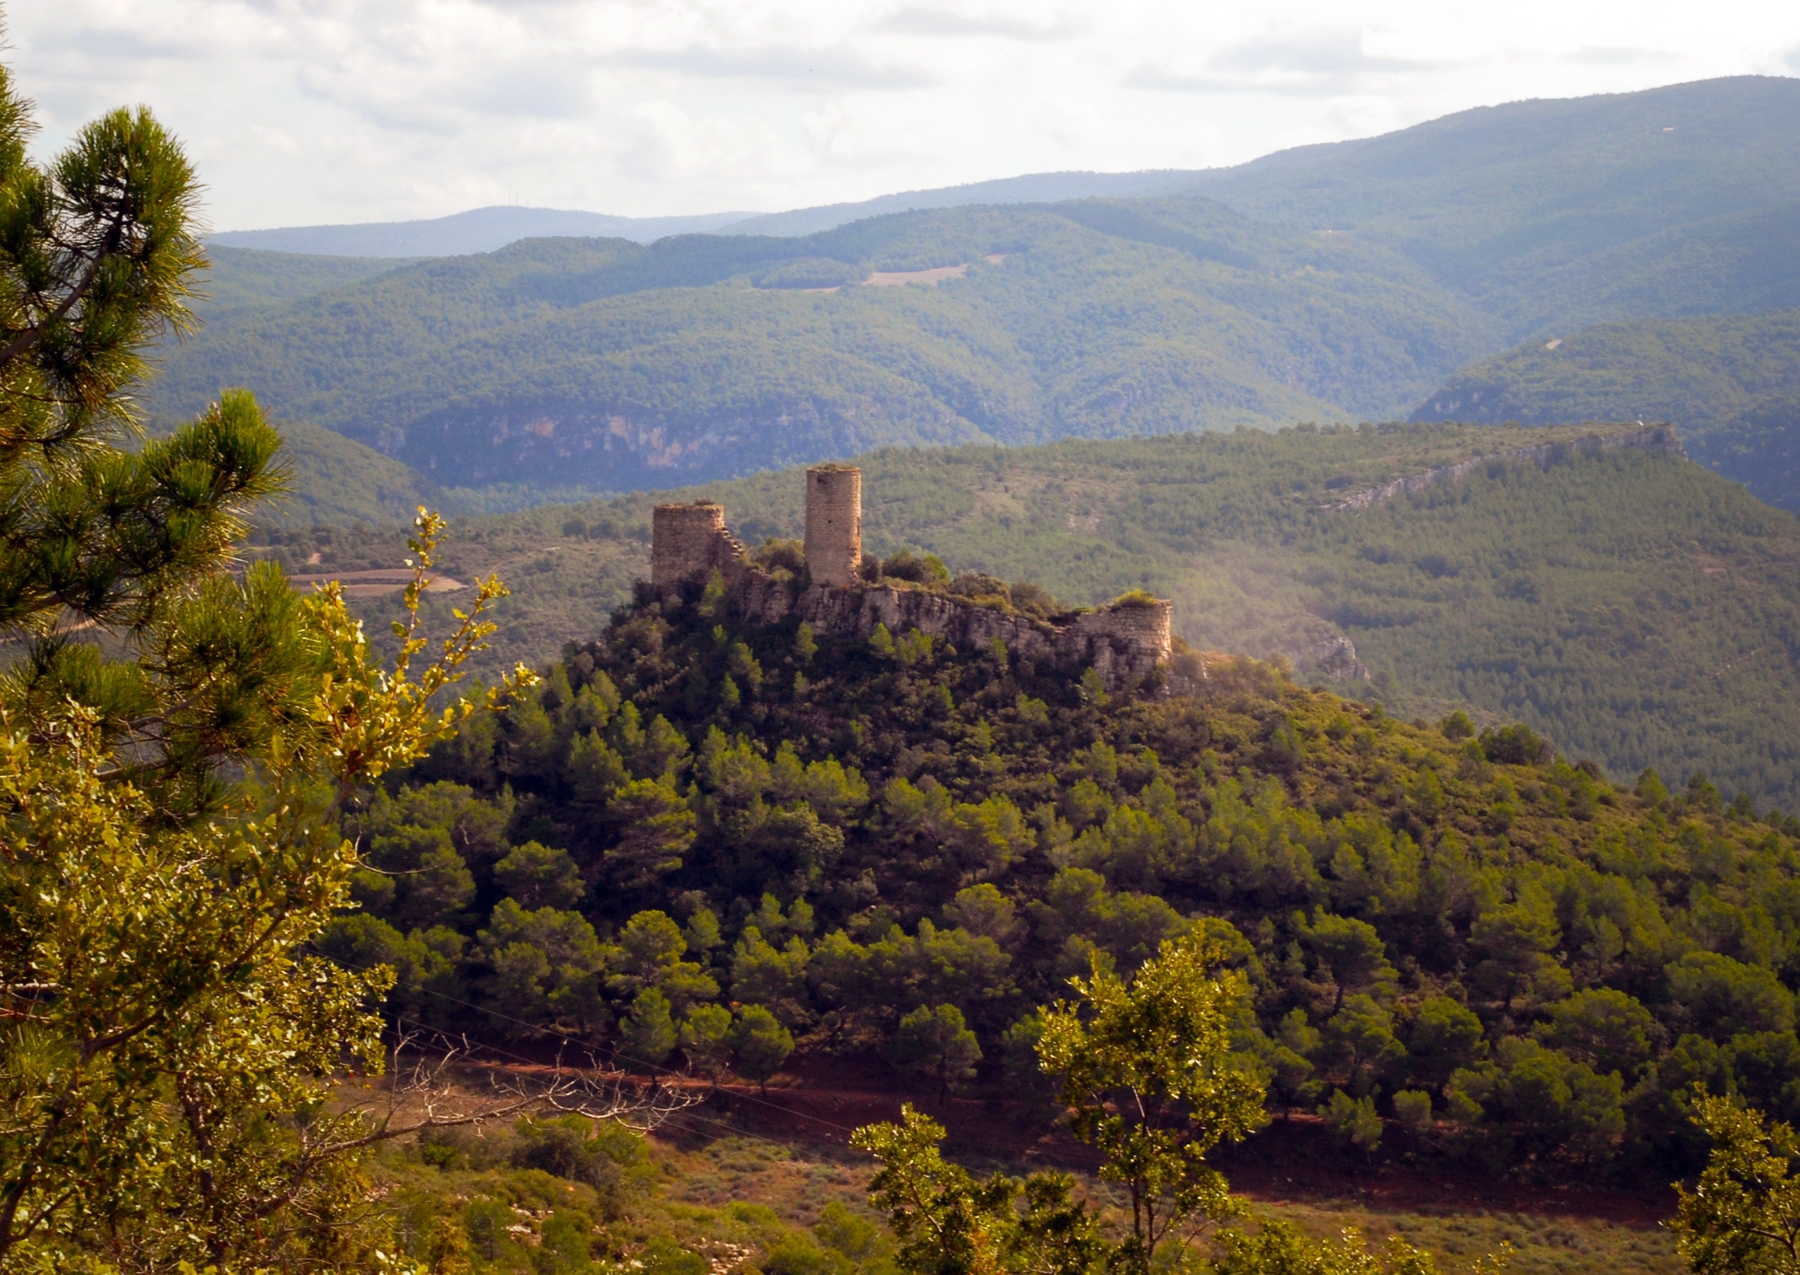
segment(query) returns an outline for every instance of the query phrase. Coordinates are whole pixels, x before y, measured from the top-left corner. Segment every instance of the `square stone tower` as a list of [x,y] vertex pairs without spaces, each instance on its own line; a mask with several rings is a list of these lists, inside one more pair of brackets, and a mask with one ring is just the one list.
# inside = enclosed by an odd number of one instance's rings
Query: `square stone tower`
[[725,527],[723,506],[708,501],[690,504],[667,504],[655,506],[653,513],[652,584],[660,590],[704,574],[723,564],[721,548],[730,539]]
[[812,583],[842,588],[859,581],[862,552],[860,530],[861,508],[861,473],[857,468],[832,464],[808,469],[806,479],[806,503],[805,556]]

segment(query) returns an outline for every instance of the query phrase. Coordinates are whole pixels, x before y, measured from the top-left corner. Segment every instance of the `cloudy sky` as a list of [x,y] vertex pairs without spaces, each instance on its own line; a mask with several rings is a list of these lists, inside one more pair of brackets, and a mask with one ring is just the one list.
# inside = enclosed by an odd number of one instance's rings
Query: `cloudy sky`
[[1037,171],[1199,167],[1239,162],[1284,146],[1375,134],[1469,107],[1525,98],[1611,92],[1736,73],[1800,75],[1800,5],[1732,0],[1686,3],[1515,0],[1498,6],[1393,0],[1272,0],[1256,5],[1188,0],[8,0],[9,63],[37,105],[46,150],[108,106],[146,102],[187,141],[210,188],[210,219],[218,229],[428,217],[501,202],[639,215],[790,208]]

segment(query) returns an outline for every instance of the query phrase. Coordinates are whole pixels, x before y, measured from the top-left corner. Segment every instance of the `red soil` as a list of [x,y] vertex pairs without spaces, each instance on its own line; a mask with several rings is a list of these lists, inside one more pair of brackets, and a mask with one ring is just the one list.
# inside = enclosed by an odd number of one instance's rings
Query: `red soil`
[[[1651,1180],[1636,1186],[1542,1185],[1497,1175],[1479,1167],[1411,1156],[1407,1134],[1391,1130],[1386,1147],[1374,1157],[1334,1145],[1315,1116],[1276,1120],[1244,1144],[1221,1149],[1212,1158],[1238,1193],[1265,1204],[1334,1202],[1382,1212],[1466,1213],[1497,1212],[1600,1219],[1628,1226],[1654,1228],[1674,1212],[1675,1196],[1669,1184]],[[880,1082],[887,1078],[837,1063],[809,1068],[793,1083],[760,1093],[752,1086],[727,1086],[701,1111],[746,1131],[783,1141],[844,1148],[852,1129],[872,1122],[897,1120],[905,1100],[931,1115],[950,1130],[945,1149],[977,1171],[1033,1165],[1091,1171],[1098,1165],[1091,1153],[1058,1129],[1046,1129],[1023,1102],[953,1097],[940,1103],[935,1093],[895,1091]]]

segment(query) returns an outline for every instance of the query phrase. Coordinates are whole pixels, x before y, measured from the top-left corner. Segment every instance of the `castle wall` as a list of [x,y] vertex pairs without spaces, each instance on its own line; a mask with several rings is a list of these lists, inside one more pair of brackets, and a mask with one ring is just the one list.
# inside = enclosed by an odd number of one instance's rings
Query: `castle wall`
[[708,502],[657,505],[653,512],[652,585],[661,589],[732,566],[742,558],[742,547],[725,527],[723,505]]
[[807,470],[806,485],[805,557],[813,584],[843,587],[859,581],[862,552],[860,527],[861,515],[861,470],[842,466],[823,466]]
[[1120,606],[1082,614],[1073,625],[1064,627],[983,606],[952,595],[888,586],[838,588],[817,585],[796,594],[786,585],[751,567],[733,581],[732,600],[742,617],[760,623],[776,623],[792,614],[820,633],[868,639],[882,625],[897,638],[914,629],[964,650],[981,650],[998,638],[1013,655],[1066,666],[1092,663],[1108,690],[1116,690],[1166,664],[1172,654],[1171,603],[1160,601],[1152,606]]
[[1061,635],[1065,659],[1091,659],[1108,688],[1145,675],[1170,659],[1172,652],[1172,603],[1164,599],[1147,605],[1124,604],[1082,614],[1073,626]]

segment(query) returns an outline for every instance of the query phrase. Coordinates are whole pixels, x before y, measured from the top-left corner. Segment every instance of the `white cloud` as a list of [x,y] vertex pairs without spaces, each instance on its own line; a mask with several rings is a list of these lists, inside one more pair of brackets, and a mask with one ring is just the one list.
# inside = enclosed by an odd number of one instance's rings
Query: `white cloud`
[[1213,52],[1196,71],[1184,71],[1165,63],[1145,63],[1131,69],[1124,82],[1134,88],[1191,92],[1266,92],[1318,96],[1341,95],[1357,90],[1373,78],[1446,69],[1445,63],[1369,53],[1364,31],[1342,26],[1266,31]]
[[991,10],[975,10],[907,4],[884,15],[874,24],[878,30],[923,37],[988,37],[1015,40],[1039,41],[1072,39],[1092,31],[1093,23],[1078,14],[1062,11],[1043,17],[1034,11],[1024,16]]
[[1800,10],[1741,0],[1691,7],[1520,0],[1501,9],[1410,0],[1271,0],[1253,10],[1216,0],[520,0],[31,0],[11,7],[8,63],[38,104],[45,148],[118,103],[146,102],[186,140],[208,183],[212,221],[224,227],[435,216],[483,203],[512,201],[640,215],[759,207],[774,210],[1033,171],[1203,166],[1241,161],[1283,146],[1364,134],[1491,102],[1644,88],[1659,83],[1757,71],[1800,73]]
[[917,88],[933,83],[936,77],[905,65],[871,63],[854,50],[842,47],[806,49],[776,47],[727,49],[692,46],[680,49],[631,51],[613,56],[621,64],[704,78],[768,80],[800,86],[868,90]]

